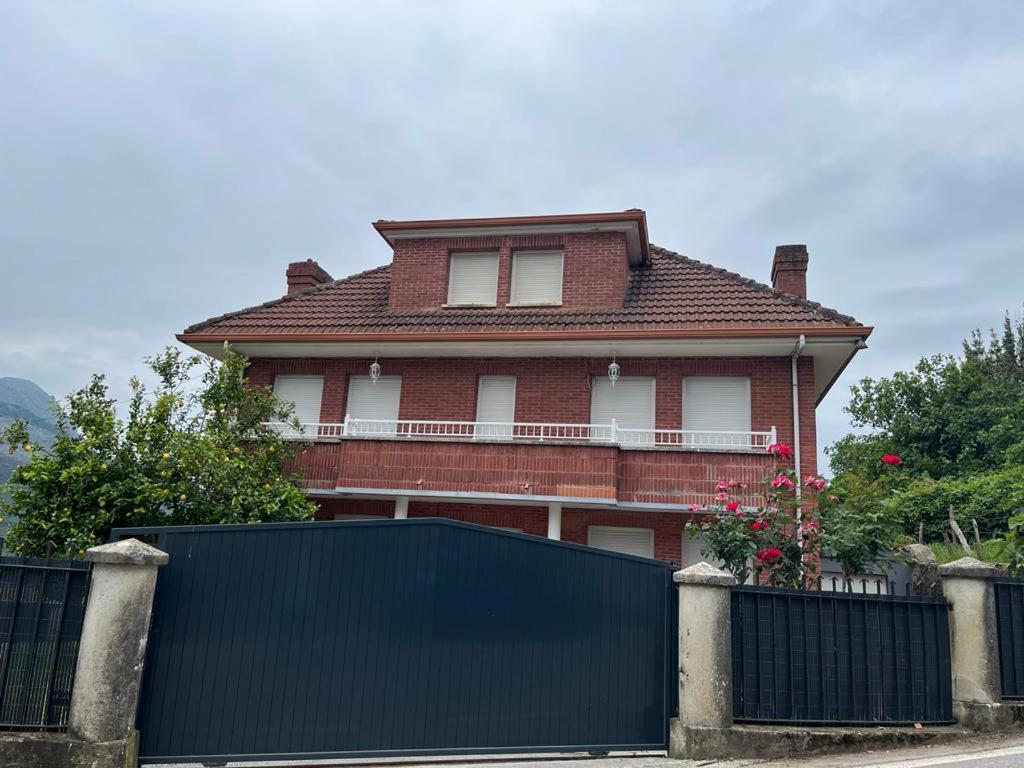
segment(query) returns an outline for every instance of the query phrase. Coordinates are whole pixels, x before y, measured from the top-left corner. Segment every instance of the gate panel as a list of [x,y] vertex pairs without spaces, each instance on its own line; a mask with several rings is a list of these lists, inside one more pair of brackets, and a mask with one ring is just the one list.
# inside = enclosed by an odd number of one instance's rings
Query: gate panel
[[146,762],[445,753],[664,749],[675,678],[670,671],[676,628],[672,622],[675,594],[668,564],[447,520],[401,520],[120,530],[114,536],[143,535],[172,556],[159,577],[139,718],[140,754]]

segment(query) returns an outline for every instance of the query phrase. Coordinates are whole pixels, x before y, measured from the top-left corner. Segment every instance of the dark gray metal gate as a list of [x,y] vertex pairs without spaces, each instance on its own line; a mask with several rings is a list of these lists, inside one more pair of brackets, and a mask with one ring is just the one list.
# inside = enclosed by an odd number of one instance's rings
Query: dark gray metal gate
[[447,520],[405,520],[122,529],[113,537],[142,536],[172,556],[159,577],[138,725],[142,762],[317,758],[407,754],[664,749],[673,705],[676,638],[675,593],[669,564]]

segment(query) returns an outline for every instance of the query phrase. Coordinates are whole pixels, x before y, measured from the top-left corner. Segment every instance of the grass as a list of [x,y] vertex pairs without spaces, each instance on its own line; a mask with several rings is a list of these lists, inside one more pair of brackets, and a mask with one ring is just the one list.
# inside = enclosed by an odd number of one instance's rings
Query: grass
[[939,564],[951,562],[966,556],[974,557],[991,564],[1007,564],[1009,560],[1006,550],[1006,542],[1002,538],[986,540],[982,542],[982,557],[978,558],[977,547],[972,545],[972,551],[969,555],[959,544],[953,545],[942,543],[933,543],[928,545],[935,556]]

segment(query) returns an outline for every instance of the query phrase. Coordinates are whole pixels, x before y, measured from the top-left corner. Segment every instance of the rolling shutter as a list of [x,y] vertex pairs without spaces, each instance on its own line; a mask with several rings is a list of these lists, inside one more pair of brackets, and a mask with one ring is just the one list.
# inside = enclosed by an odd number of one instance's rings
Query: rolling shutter
[[493,252],[482,253],[454,253],[450,255],[448,305],[480,305],[495,306],[497,297],[498,265],[498,254]]
[[717,432],[749,432],[751,428],[751,410],[750,379],[741,377],[688,377],[684,379],[683,400],[683,430]]
[[[511,422],[514,422],[515,410],[516,377],[512,376],[481,376],[479,379],[476,421],[492,424],[477,424],[474,429],[475,436],[479,438],[510,438],[512,434]],[[492,423],[499,422],[500,426]]]
[[544,305],[561,304],[562,298],[563,255],[561,251],[526,251],[513,253],[512,277],[510,303],[522,305]]
[[283,435],[297,437],[306,436],[315,437],[317,433],[316,425],[320,422],[320,415],[324,377],[307,375],[278,375],[274,381],[274,392],[282,400],[292,403],[294,408],[293,417],[304,425],[314,425],[297,432],[290,427],[283,427],[281,431]]
[[[655,386],[653,377],[621,377],[613,387],[609,379],[602,377],[594,377],[592,385],[591,424],[609,425],[614,418],[618,428],[650,430],[654,428],[654,398]],[[632,434],[627,432],[619,436],[622,444],[649,444],[653,442],[653,434]],[[607,440],[611,434],[608,428],[594,429],[590,438],[596,440]]]
[[401,376],[381,376],[375,383],[367,376],[352,376],[349,380],[349,384],[346,413],[352,418],[386,423],[375,423],[355,426],[355,434],[372,434],[392,435],[396,434],[401,391]]
[[588,545],[594,547],[626,554],[649,558],[654,558],[654,531],[649,529],[603,526],[589,526],[588,531]]

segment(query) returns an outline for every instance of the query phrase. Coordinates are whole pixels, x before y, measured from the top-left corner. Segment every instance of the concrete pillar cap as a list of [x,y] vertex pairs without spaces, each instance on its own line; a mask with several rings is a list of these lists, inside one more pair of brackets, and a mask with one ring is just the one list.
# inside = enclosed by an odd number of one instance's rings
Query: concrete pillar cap
[[89,548],[85,553],[85,559],[97,563],[149,566],[163,566],[170,560],[168,554],[137,539],[132,538]]
[[964,557],[953,562],[939,566],[938,571],[940,576],[947,578],[961,578],[990,579],[1004,576],[1005,572],[994,566],[982,562],[972,557]]
[[706,562],[701,562],[673,574],[673,579],[676,583],[683,584],[709,585],[716,586],[732,586],[736,584],[736,579],[732,574],[717,568]]
[[907,563],[911,565],[924,565],[936,563],[936,559],[934,554],[928,546],[915,543],[903,546],[902,551],[905,555]]

